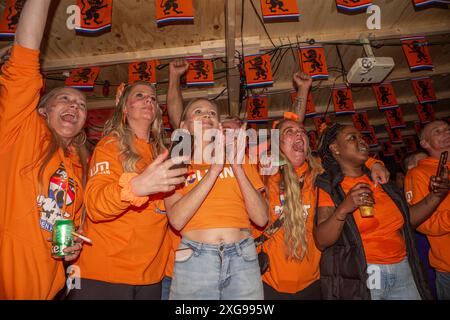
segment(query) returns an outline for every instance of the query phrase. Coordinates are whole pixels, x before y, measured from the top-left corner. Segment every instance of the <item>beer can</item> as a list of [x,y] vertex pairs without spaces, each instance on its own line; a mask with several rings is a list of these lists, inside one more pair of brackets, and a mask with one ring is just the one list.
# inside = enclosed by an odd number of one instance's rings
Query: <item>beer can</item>
[[373,209],[375,209],[371,206],[360,206],[359,209],[362,217],[371,217],[375,214],[373,214]]
[[62,219],[60,220],[56,220],[53,227],[52,242],[53,246],[52,247],[52,256],[56,258],[62,258],[69,254],[63,251],[65,248],[73,246],[73,237],[72,232],[75,231],[75,226],[73,220],[67,219]]

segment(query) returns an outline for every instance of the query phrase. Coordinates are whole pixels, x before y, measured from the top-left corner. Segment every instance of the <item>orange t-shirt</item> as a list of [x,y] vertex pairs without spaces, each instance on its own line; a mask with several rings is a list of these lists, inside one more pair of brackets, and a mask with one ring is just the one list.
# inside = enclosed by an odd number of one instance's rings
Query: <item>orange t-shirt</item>
[[78,158],[73,151],[67,157],[61,149],[56,152],[47,165],[43,173],[41,187],[38,180],[39,160],[45,156],[44,152],[49,144],[51,135],[45,122],[36,111],[43,82],[39,69],[39,51],[26,48],[16,44],[13,48],[10,59],[4,64],[0,78],[0,239],[0,299],[52,299],[64,287],[65,277],[62,261],[51,257],[51,243],[47,241],[51,234],[55,221],[62,218],[78,220],[81,212],[83,189],[81,181],[82,169]]
[[[199,229],[220,228],[250,228],[250,223],[241,191],[238,182],[230,165],[225,165],[223,170],[217,179],[213,187],[200,207],[183,229],[182,232]],[[209,165],[191,165],[191,171],[186,180],[184,187],[180,188],[176,192],[184,195],[194,188],[207,172]],[[250,182],[256,190],[262,190],[264,186],[258,173],[256,168],[246,162],[242,166]]]
[[[284,228],[282,227],[275,233],[263,244],[263,248],[269,257],[270,265],[267,271],[262,278],[267,284],[279,292],[288,293],[296,293],[304,289],[320,278],[319,266],[321,254],[319,250],[316,248],[313,236],[315,197],[315,192],[311,175],[307,172],[308,168],[307,162],[296,170],[298,176],[305,174],[304,185],[302,191],[302,201],[306,217],[306,231],[308,247],[308,251],[302,261],[297,261],[286,257],[286,247],[284,239]],[[281,176],[279,173],[270,177],[268,183],[268,189],[270,205],[271,221],[275,221],[281,213],[284,200],[284,196],[279,194],[279,183]],[[255,238],[261,235],[261,230],[255,228],[253,233]]]
[[[85,278],[113,283],[118,283],[134,285],[146,285],[159,282],[163,277],[171,245],[167,234],[168,220],[165,212],[158,210],[162,202],[162,195],[157,195],[140,207],[134,207],[128,202],[121,199],[121,188],[119,184],[119,178],[124,172],[119,157],[118,143],[115,137],[107,136],[100,141],[96,147],[91,162],[90,176],[86,188],[86,197],[85,202],[88,218],[85,224],[86,235],[93,240],[93,246],[85,245],[77,263],[81,271],[81,278]],[[138,165],[140,169],[151,163],[153,158],[150,144],[135,137],[134,141],[136,149],[143,159]]]
[[[429,241],[431,250],[429,251],[430,265],[439,271],[444,272],[450,272],[450,197],[448,194],[432,215],[416,229],[426,235]],[[436,174],[439,160],[429,157],[418,162],[418,166],[408,171],[405,180],[405,191],[406,197],[410,205],[414,205],[424,199],[429,193],[429,185],[430,177]],[[447,167],[450,167],[450,162],[447,162]]]
[[[374,183],[366,175],[357,178],[345,177],[341,184],[345,194],[354,186],[358,183],[364,183],[369,184],[373,192],[375,203],[373,217],[362,217],[358,209],[352,214],[355,220],[362,240],[367,262],[374,264],[392,264],[401,262],[406,257],[406,247],[404,239],[401,233],[401,229],[404,223],[404,220],[400,210],[389,196],[380,186],[374,187]],[[336,207],[328,193],[320,189],[319,192],[319,207]]]

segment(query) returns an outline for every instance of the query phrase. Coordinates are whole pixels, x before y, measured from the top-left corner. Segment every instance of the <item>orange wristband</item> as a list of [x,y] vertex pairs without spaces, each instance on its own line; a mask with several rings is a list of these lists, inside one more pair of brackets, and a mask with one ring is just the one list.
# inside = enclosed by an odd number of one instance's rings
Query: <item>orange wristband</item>
[[119,186],[122,188],[121,193],[121,200],[124,201],[130,202],[133,206],[139,207],[148,202],[149,198],[148,196],[141,197],[137,196],[132,192],[130,182],[131,179],[138,175],[137,173],[123,173],[120,178],[119,181]]

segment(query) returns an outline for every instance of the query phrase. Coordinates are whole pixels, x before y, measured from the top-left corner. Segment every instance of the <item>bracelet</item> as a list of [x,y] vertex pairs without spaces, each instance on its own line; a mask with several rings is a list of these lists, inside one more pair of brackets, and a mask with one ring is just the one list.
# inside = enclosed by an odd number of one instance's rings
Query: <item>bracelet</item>
[[130,181],[136,176],[139,175],[136,173],[123,173],[120,178],[119,181],[119,186],[122,188],[121,193],[121,200],[124,201],[130,202],[130,204],[134,206],[139,207],[148,202],[149,198],[148,196],[141,197],[137,196],[132,192],[131,187]]

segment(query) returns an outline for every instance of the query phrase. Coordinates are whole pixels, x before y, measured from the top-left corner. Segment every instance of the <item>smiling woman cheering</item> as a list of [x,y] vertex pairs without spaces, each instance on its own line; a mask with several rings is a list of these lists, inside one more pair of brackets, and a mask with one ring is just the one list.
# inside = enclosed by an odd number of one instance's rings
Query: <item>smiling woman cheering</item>
[[[86,103],[84,95],[77,90],[70,88],[56,88],[41,99],[40,94],[43,83],[39,68],[39,50],[51,0],[28,0],[24,6],[17,29],[15,41],[9,61],[4,64],[0,78],[0,163],[2,168],[0,175],[0,299],[52,299],[64,287],[65,275],[63,263],[51,257],[51,244],[48,240],[56,220],[65,219],[75,220],[77,225],[82,211],[82,199],[86,157],[83,146],[85,136],[82,130],[86,117]],[[76,238],[77,243],[73,247],[65,248],[67,262],[77,258],[81,249],[81,240]]]
[[[322,251],[321,272],[322,296],[326,299],[425,299],[431,298],[419,261],[413,238],[406,201],[396,190],[392,182],[382,185],[377,185],[371,180],[365,163],[368,159],[369,149],[358,130],[353,127],[334,124],[323,132],[319,145],[319,152],[322,158],[323,166],[326,171],[315,180],[320,189],[318,203],[317,219],[314,234],[317,247]],[[365,216],[356,209],[366,206],[373,206],[373,216]]]

